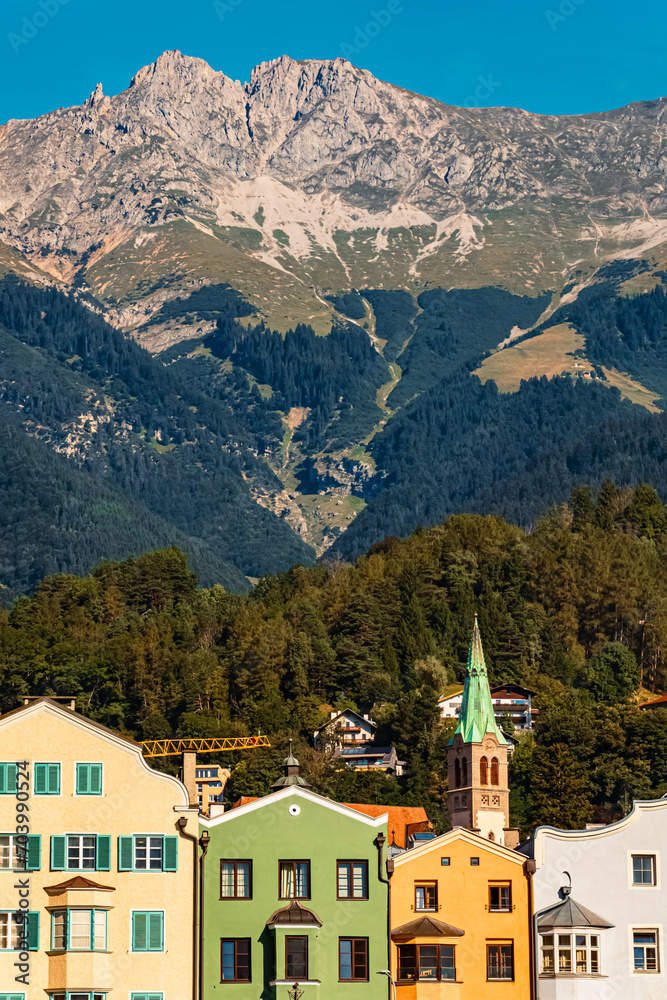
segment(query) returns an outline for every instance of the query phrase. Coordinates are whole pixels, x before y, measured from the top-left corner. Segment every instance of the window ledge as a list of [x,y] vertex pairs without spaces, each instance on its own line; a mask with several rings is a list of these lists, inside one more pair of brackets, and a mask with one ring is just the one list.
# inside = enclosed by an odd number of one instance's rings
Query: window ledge
[[538,978],[548,980],[599,980],[608,979],[607,975],[596,973],[540,973]]
[[296,982],[298,982],[299,986],[312,985],[320,985],[322,981],[315,979],[302,980],[288,979],[284,979],[280,980],[274,980],[269,983],[270,986],[283,986],[281,985],[292,986]]
[[85,955],[108,954],[113,954],[113,951],[106,949],[66,949],[54,950],[52,949],[45,952],[48,957],[57,957],[65,955],[69,956],[74,955]]

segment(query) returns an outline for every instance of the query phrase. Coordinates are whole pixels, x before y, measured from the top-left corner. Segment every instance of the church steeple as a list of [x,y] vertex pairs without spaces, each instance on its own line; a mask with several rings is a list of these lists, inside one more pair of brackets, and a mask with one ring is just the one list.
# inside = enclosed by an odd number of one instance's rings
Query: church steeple
[[518,842],[518,833],[509,828],[508,742],[495,718],[478,622],[476,616],[469,651],[462,703],[457,728],[448,746],[448,808],[453,827],[460,826],[466,827],[493,841],[513,848]]
[[465,743],[481,743],[486,733],[493,733],[501,745],[506,745],[507,741],[496,723],[492,702],[477,616],[475,616],[473,631],[469,650],[466,676],[458,726],[455,734],[460,734]]

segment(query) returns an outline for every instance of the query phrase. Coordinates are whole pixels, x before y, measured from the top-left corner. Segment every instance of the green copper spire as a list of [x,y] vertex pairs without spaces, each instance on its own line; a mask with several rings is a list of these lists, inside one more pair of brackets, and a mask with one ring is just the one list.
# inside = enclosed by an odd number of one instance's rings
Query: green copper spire
[[458,726],[455,733],[460,733],[465,743],[481,743],[488,732],[494,734],[502,746],[508,742],[498,727],[495,719],[478,622],[476,615],[469,652],[466,676]]

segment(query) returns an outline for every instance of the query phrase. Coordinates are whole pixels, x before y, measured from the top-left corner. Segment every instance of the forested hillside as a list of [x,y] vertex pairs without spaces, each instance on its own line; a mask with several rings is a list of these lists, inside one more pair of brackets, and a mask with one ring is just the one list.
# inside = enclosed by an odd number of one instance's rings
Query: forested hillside
[[[442,721],[435,702],[446,685],[462,682],[474,612],[478,613],[491,682],[518,681],[534,690],[539,713],[535,735],[522,738],[512,762],[514,820],[526,831],[540,821],[574,825],[621,814],[633,798],[667,793],[667,712],[637,710],[637,694],[667,689],[667,511],[651,486],[620,490],[607,480],[596,496],[586,486],[576,490],[568,504],[548,511],[530,534],[496,516],[460,515],[402,541],[389,537],[352,565],[334,560],[262,579],[249,595],[232,595],[219,586],[201,590],[178,549],[172,548],[121,563],[103,563],[89,576],[51,576],[0,616],[0,696],[3,712],[15,706],[21,694],[75,694],[81,712],[137,738],[269,733],[273,750],[223,758],[234,766],[230,795],[264,793],[277,775],[288,735],[296,739],[297,753],[315,790],[346,801],[424,804],[438,828],[447,823],[444,807],[446,746],[452,723]],[[330,708],[350,705],[372,711],[380,724],[379,741],[393,743],[409,763],[403,779],[333,771],[327,758],[311,749],[312,734]]]

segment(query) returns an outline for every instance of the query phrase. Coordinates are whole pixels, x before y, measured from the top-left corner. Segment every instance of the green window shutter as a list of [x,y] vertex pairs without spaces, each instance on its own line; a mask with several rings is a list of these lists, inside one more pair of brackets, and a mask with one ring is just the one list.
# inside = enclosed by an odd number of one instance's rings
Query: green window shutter
[[26,870],[33,871],[39,870],[41,866],[41,835],[28,835],[27,842],[27,847]]
[[47,794],[47,764],[35,764],[34,773],[34,794],[39,795]]
[[77,763],[76,768],[76,794],[79,795],[89,794],[90,788],[90,765],[87,764]]
[[17,765],[14,763],[0,763],[0,794],[16,794],[17,786]]
[[26,937],[28,942],[28,950],[38,950],[39,946],[39,933],[40,915],[39,911],[34,911],[27,914],[28,919],[27,920]]
[[103,769],[101,763],[97,763],[93,764],[90,764],[90,795],[102,795],[102,775]]
[[151,951],[162,951],[164,945],[163,940],[164,918],[163,912],[152,912],[148,914],[148,949]]
[[148,914],[144,912],[134,912],[132,916],[132,951],[143,951],[147,950],[147,922]]
[[118,871],[132,871],[133,867],[133,837],[129,836],[118,836]]
[[96,849],[96,871],[110,871],[111,863],[111,840],[110,836],[97,836]]
[[60,795],[60,764],[56,763],[36,763],[34,773],[34,795]]
[[96,763],[78,763],[76,770],[76,791],[77,795],[101,795],[102,791],[102,764]]
[[163,840],[163,870],[169,872],[174,872],[178,870],[178,837],[174,836],[165,836]]
[[56,871],[65,870],[66,866],[66,836],[51,836],[51,870]]
[[47,784],[48,794],[53,795],[60,795],[60,764],[49,764],[48,769]]
[[0,1000],[25,1000],[25,994],[21,993],[22,994],[0,994]]

